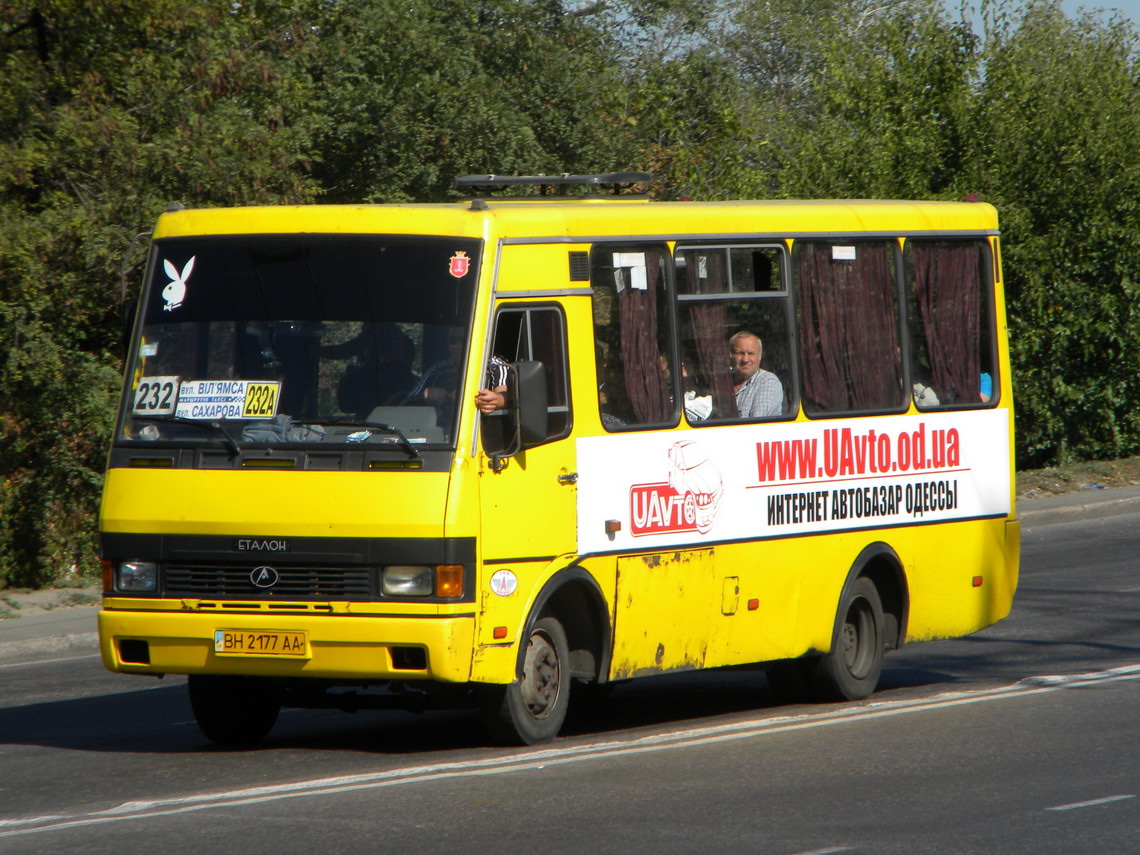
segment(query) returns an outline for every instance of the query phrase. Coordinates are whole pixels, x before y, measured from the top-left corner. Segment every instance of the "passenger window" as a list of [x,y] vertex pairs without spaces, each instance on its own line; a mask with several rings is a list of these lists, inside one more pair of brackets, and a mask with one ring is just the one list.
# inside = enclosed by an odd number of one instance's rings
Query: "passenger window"
[[598,377],[599,410],[603,424],[608,430],[619,430],[627,426],[663,425],[676,423],[675,406],[672,391],[672,354],[666,269],[668,254],[662,246],[606,246],[595,246],[591,254],[591,277]]
[[987,242],[975,240],[911,240],[906,241],[905,251],[911,344],[910,366],[913,398],[919,410],[987,405],[998,400],[993,345],[993,315],[989,277],[992,269]]
[[785,251],[779,246],[678,246],[675,259],[679,296],[681,340],[681,371],[686,417],[692,423],[767,419],[791,416],[794,404],[790,333],[790,310],[786,280]]
[[857,412],[902,410],[905,406],[900,338],[896,270],[897,243],[893,241],[857,241],[835,242],[797,239],[793,248],[799,343],[801,393],[805,411],[810,415],[830,415]]

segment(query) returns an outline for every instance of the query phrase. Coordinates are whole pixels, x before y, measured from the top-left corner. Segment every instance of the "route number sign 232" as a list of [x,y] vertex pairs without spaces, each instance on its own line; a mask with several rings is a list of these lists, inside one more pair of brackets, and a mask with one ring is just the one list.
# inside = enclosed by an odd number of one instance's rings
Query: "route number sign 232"
[[246,419],[269,419],[275,417],[279,401],[280,382],[235,380],[181,382],[178,376],[159,375],[140,377],[133,394],[132,413],[139,416],[156,415],[177,415],[192,419],[237,418]]

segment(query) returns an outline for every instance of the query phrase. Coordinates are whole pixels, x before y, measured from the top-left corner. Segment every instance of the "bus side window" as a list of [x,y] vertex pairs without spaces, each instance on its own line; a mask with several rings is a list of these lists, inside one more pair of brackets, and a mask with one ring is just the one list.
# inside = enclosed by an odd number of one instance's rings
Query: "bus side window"
[[[679,309],[683,382],[686,401],[685,412],[690,423],[786,418],[794,414],[794,392],[785,254],[782,246],[678,246],[675,259]],[[734,349],[742,355],[738,361],[733,354]]]
[[599,412],[606,430],[619,430],[626,426],[671,425],[677,421],[672,385],[672,353],[666,268],[668,254],[664,247],[654,245],[628,246],[598,245],[591,252],[591,279],[598,379]]
[[993,347],[993,317],[989,278],[992,267],[986,242],[977,240],[933,240],[909,239],[905,248],[911,348],[911,379],[915,406],[921,410],[951,407],[984,406],[997,401]]
[[806,414],[824,416],[854,412],[899,411],[906,407],[900,341],[896,269],[897,242],[884,240],[830,241],[799,239],[793,246],[793,267],[795,275],[801,390]]

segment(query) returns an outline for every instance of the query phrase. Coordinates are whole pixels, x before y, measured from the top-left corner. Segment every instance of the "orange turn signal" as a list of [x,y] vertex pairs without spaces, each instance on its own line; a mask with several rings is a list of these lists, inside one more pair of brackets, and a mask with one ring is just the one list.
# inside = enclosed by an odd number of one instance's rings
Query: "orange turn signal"
[[437,565],[436,570],[436,596],[442,598],[455,598],[463,596],[463,565]]

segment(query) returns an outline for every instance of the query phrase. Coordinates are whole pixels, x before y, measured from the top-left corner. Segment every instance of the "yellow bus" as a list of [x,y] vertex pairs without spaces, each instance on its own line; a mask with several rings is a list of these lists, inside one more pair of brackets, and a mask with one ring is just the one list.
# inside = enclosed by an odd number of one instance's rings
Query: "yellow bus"
[[[219,743],[252,743],[267,735],[282,707],[472,707],[499,742],[533,745],[556,737],[574,693],[646,675],[729,666],[759,666],[777,693],[821,700],[865,699],[877,686],[885,652],[907,643],[970,634],[1007,616],[1016,586],[1020,540],[1014,498],[1012,403],[996,211],[986,203],[867,201],[657,202],[609,190],[648,179],[638,174],[460,179],[465,199],[456,203],[170,210],[156,224],[100,511],[105,593],[99,621],[103,662],[116,673],[186,675],[194,714],[205,736]],[[525,183],[587,186],[554,195],[507,198],[497,195]],[[475,406],[483,389],[496,391],[494,403]]]

